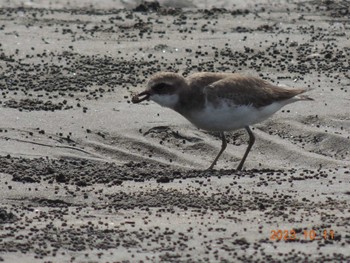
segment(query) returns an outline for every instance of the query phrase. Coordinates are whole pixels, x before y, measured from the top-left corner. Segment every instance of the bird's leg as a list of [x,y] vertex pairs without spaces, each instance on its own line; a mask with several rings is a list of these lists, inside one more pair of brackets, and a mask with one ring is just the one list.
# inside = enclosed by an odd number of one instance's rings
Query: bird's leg
[[208,169],[209,170],[211,170],[214,166],[219,158],[226,148],[227,146],[227,142],[225,137],[224,132],[220,132],[220,135],[222,140],[222,144],[220,152],[218,154]]
[[249,143],[244,155],[240,163],[237,168],[237,170],[242,170],[242,168],[247,157],[255,141],[255,137],[253,133],[249,127],[250,126],[246,126],[245,128],[249,135]]

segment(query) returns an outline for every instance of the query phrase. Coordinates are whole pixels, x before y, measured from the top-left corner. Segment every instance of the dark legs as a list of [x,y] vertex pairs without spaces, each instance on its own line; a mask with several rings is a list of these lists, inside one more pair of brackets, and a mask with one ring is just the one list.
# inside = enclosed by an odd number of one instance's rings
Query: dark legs
[[219,158],[226,148],[227,144],[226,139],[224,135],[224,132],[220,132],[220,135],[222,140],[222,144],[221,149],[217,156],[216,157],[213,162],[208,169],[209,170],[213,168]]
[[[249,141],[248,146],[242,159],[237,168],[237,170],[242,170],[242,168],[247,157],[255,141],[255,137],[249,126],[246,126],[245,128],[249,135]],[[216,157],[213,162],[208,169],[209,170],[213,168],[219,158],[226,148],[227,144],[226,139],[223,132],[220,132],[222,143],[221,149],[217,156]]]
[[250,128],[248,127],[250,126],[246,126],[245,128],[249,135],[249,143],[245,153],[240,163],[237,168],[237,170],[242,170],[243,165],[255,141],[255,137]]

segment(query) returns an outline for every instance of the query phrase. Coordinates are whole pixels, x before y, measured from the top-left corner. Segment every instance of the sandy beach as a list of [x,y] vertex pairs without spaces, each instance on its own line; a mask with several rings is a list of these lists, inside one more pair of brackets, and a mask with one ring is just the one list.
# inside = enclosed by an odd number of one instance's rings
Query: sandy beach
[[[236,1],[209,1],[192,0],[150,2],[125,0],[81,1],[15,1],[0,1],[0,262],[350,262],[350,26],[348,1]],[[160,71],[174,71],[186,76],[196,72],[235,72],[260,77],[281,86],[307,89],[312,102],[298,102],[285,107],[269,119],[251,127],[257,139],[242,171],[235,170],[247,147],[248,137],[244,130],[228,133],[228,147],[212,171],[205,171],[220,149],[221,141],[219,135],[198,129],[177,113],[151,102],[131,104],[132,95],[143,90],[150,75]]]

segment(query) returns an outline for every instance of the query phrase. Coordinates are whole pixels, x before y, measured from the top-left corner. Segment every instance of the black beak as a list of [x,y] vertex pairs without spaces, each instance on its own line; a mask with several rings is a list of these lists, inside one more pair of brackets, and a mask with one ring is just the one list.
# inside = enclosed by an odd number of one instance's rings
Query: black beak
[[[149,91],[145,90],[147,91],[144,91],[138,94],[133,96],[131,101],[133,102],[131,103],[139,103],[145,100],[148,100],[150,96],[151,95]],[[145,96],[143,97],[139,98],[141,97],[139,96]]]

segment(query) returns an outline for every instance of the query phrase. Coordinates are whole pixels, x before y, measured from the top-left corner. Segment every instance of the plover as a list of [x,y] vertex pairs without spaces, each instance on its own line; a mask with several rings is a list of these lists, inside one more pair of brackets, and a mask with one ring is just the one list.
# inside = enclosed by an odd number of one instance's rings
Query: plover
[[149,99],[165,107],[171,108],[183,116],[198,128],[208,131],[219,132],[222,142],[221,149],[208,169],[212,169],[223,152],[226,149],[227,143],[224,132],[228,131],[232,131],[243,128],[248,132],[249,138],[248,146],[236,170],[241,170],[248,155],[255,141],[255,137],[249,126],[260,122],[268,118],[284,106],[297,101],[308,100],[314,99],[302,94],[307,90],[303,89],[287,89],[277,86],[259,78],[250,76],[246,76],[236,73],[215,73],[205,72],[193,74],[185,78],[178,74],[170,72],[161,72],[152,76],[149,81],[146,90],[132,97],[132,103],[138,103]]

